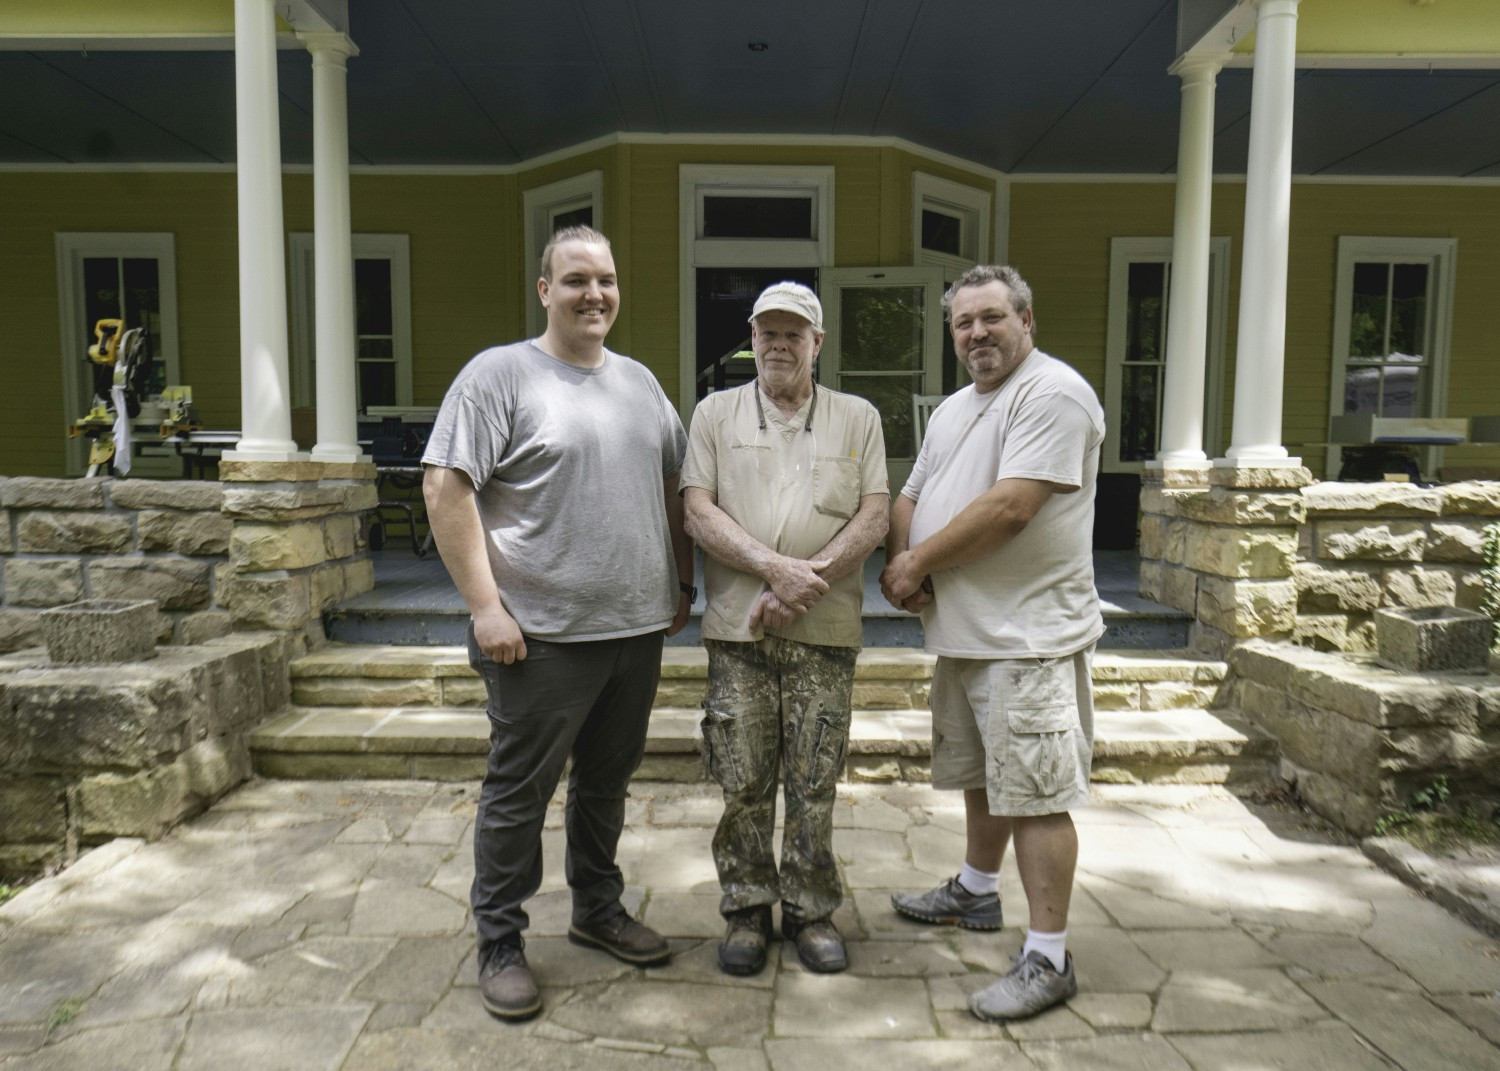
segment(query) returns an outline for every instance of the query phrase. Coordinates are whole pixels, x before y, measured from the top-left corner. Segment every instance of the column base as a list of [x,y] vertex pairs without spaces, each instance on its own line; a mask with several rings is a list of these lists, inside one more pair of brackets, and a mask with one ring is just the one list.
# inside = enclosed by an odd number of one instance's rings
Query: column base
[[360,450],[358,446],[351,446],[340,444],[325,445],[319,442],[311,451],[310,460],[317,462],[353,464],[370,462],[371,458]]
[[298,450],[296,443],[289,440],[282,442],[273,441],[249,442],[242,439],[233,451],[226,451],[221,455],[223,460],[234,461],[256,461],[287,462],[306,461],[309,454]]
[[1207,458],[1197,459],[1178,459],[1167,458],[1147,461],[1143,464],[1142,476],[1143,482],[1159,485],[1165,488],[1199,488],[1208,486],[1212,464]]
[[1215,487],[1243,489],[1288,489],[1305,487],[1313,482],[1313,476],[1297,456],[1278,459],[1255,459],[1217,458],[1213,459],[1209,475],[1209,483]]

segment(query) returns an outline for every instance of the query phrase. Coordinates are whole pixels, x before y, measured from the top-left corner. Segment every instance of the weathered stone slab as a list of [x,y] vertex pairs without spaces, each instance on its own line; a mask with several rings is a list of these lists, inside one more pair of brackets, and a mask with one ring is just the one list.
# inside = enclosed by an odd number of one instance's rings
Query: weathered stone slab
[[132,540],[131,523],[128,515],[80,511],[29,511],[21,515],[17,527],[17,547],[22,552],[51,553],[115,553],[130,549]]
[[104,486],[107,481],[103,478],[61,479],[19,476],[8,479],[0,487],[4,507],[15,509],[82,509],[99,508],[104,505]]
[[1189,521],[1174,519],[1167,523],[1164,535],[1164,553],[1167,561],[1174,565],[1183,565],[1186,559],[1189,535],[1194,526]]
[[1160,599],[1165,605],[1191,614],[1196,612],[1198,592],[1199,576],[1192,570],[1168,565],[1163,572],[1163,586]]
[[334,563],[314,569],[309,575],[309,589],[311,606],[317,612],[336,604],[345,597],[345,572],[341,565]]
[[310,522],[272,525],[241,522],[234,524],[230,542],[230,559],[241,573],[298,569],[320,564],[326,560],[323,524]]
[[1483,533],[1490,521],[1461,519],[1434,520],[1428,527],[1428,539],[1424,554],[1424,560],[1456,562],[1477,565],[1483,561]]
[[187,1017],[153,1019],[107,1026],[81,1031],[27,1055],[17,1067],[24,1066],[29,1071],[76,1071],[81,1068],[128,1068],[132,1071],[170,1071],[187,1027]]
[[1349,634],[1349,616],[1345,614],[1310,614],[1299,610],[1292,638],[1293,643],[1322,651],[1342,651],[1351,649]]
[[757,1044],[765,1035],[771,1011],[771,992],[758,988],[664,982],[649,986],[616,982],[595,989],[586,1001],[571,1002],[550,1014],[553,1023],[592,1035],[623,1040],[678,1046],[743,1046]]
[[1294,491],[1271,492],[1234,490],[1216,486],[1209,493],[1184,497],[1178,500],[1178,510],[1181,516],[1192,520],[1227,525],[1293,527],[1304,522],[1307,516],[1302,494]]
[[[971,1020],[982,1029],[982,1036],[970,1039],[916,1040],[893,1042],[861,1041],[839,1041],[823,1039],[773,1039],[764,1044],[771,1071],[827,1071],[844,1068],[885,1068],[902,1071],[999,1071],[1029,1067],[1016,1043],[1003,1038],[996,1028]],[[716,1067],[714,1071],[735,1071],[729,1067]],[[1072,1066],[1102,1066],[1088,1063]]]
[[1417,566],[1390,567],[1382,571],[1383,604],[1392,606],[1411,607],[1452,606],[1456,598],[1456,582],[1453,572],[1448,569]]
[[1278,580],[1229,579],[1205,576],[1199,580],[1198,618],[1204,623],[1235,637],[1250,637],[1291,633],[1295,622],[1297,592],[1295,584],[1291,579]]
[[90,561],[87,567],[93,596],[103,598],[155,600],[164,610],[193,610],[206,608],[211,602],[212,563],[172,558],[110,558]]
[[92,768],[139,768],[156,765],[182,749],[184,729],[197,700],[179,683],[146,669],[156,663],[101,667],[51,667],[45,670],[23,670],[14,675],[6,687],[6,697],[15,714],[0,721],[0,754],[14,766],[61,771]]
[[801,971],[783,972],[777,980],[774,1031],[778,1037],[826,1038],[901,1039],[933,1037],[934,1033],[925,983],[917,979],[874,979],[843,975],[818,975]]
[[1444,516],[1457,515],[1473,515],[1500,518],[1500,481],[1468,481],[1460,483],[1446,485],[1442,488],[1443,496],[1443,512]]
[[[362,1035],[341,1071],[497,1071],[497,1036],[493,1021],[463,1029],[400,1028]],[[503,1034],[503,1061],[506,1068],[544,1068],[550,1071],[704,1071],[711,1066],[694,1054],[669,1052],[666,1046],[654,1045],[643,1051],[629,1051],[618,1047],[542,1036],[543,1022],[524,1034],[515,1026]]]
[[144,661],[154,653],[157,610],[157,604],[149,599],[117,600],[96,598],[68,604],[41,612],[41,618],[50,661],[54,663],[79,664],[100,664]]
[[328,517],[323,523],[324,533],[324,546],[326,558],[332,560],[347,558],[354,554],[359,544],[360,522],[358,516],[348,515]]
[[1399,517],[1436,517],[1442,510],[1444,495],[1443,489],[1420,487],[1414,484],[1393,482],[1350,482],[1324,481],[1305,488],[1302,493],[1309,515],[1356,514],[1374,518]]
[[1367,1047],[1349,1027],[1342,1023],[1319,1023],[1303,1028],[1280,1032],[1235,1033],[1174,1038],[1173,1043],[1195,1068],[1230,1068],[1243,1064],[1247,1053],[1254,1053],[1255,1062],[1265,1068],[1315,1068],[1319,1071],[1389,1071],[1391,1065]]
[[373,590],[375,584],[374,565],[372,561],[367,558],[344,562],[343,566],[345,598],[350,598]]
[[1146,559],[1160,559],[1164,556],[1166,523],[1161,516],[1147,513],[1141,517],[1138,535],[1138,548],[1140,557]]
[[198,801],[191,792],[186,769],[178,763],[133,774],[106,773],[83,778],[72,792],[73,818],[80,837],[88,843],[118,835],[137,836],[154,839],[196,808]]
[[82,565],[76,559],[64,560],[39,560],[13,559],[3,563],[6,600],[11,606],[36,607],[50,607],[75,602],[83,598],[84,590]]
[[224,513],[237,520],[289,522],[348,512],[346,505],[346,489],[338,486],[303,483],[288,485],[228,484],[225,489]]
[[1313,983],[1307,988],[1322,1003],[1408,1071],[1450,1071],[1455,1068],[1500,1068],[1500,1059],[1493,1046],[1420,995],[1351,982]]
[[223,487],[218,481],[185,480],[116,479],[108,482],[107,489],[110,501],[117,506],[138,510],[159,509],[220,512],[223,504]]
[[184,616],[178,623],[180,642],[190,645],[202,643],[208,640],[229,635],[232,630],[233,622],[231,615],[226,611],[216,610],[208,610]]
[[313,616],[309,578],[304,574],[287,575],[277,574],[236,574],[221,589],[221,603],[227,603],[236,623],[255,627],[277,629],[301,628]]
[[12,528],[12,515],[9,509],[0,509],[0,553],[13,553],[15,549],[14,538]]
[[1074,1071],[1085,1068],[1101,1071],[1191,1071],[1190,1066],[1164,1039],[1149,1033],[1143,1033],[1051,1042],[1030,1042],[1022,1044],[1022,1050],[1039,1071]]
[[1357,566],[1333,566],[1312,562],[1297,562],[1292,573],[1297,584],[1299,610],[1313,613],[1342,612],[1370,612],[1382,604],[1382,584],[1374,568]]
[[1158,560],[1149,560],[1143,559],[1139,566],[1138,592],[1142,597],[1156,601],[1163,601],[1165,563]]
[[175,1066],[176,1071],[219,1071],[231,1067],[252,1067],[266,1071],[334,1071],[342,1066],[371,1011],[369,1005],[357,1004],[333,1007],[325,1006],[302,1008],[236,1008],[196,1012]]
[[1400,671],[1417,673],[1472,670],[1484,671],[1487,667],[1493,627],[1491,621],[1481,614],[1452,607],[1384,609],[1375,612],[1378,658],[1382,665]]
[[1265,490],[1305,488],[1315,481],[1309,468],[1294,464],[1214,463],[1209,472],[1209,483],[1214,487]]
[[1324,1018],[1323,1009],[1277,969],[1245,969],[1174,972],[1160,993],[1151,1028],[1160,1033],[1196,1033],[1241,1030],[1287,1030],[1304,1023]]
[[232,521],[217,512],[183,512],[152,510],[140,512],[137,519],[137,538],[141,551],[169,551],[191,556],[223,555],[228,551]]
[[1188,533],[1184,564],[1193,569],[1220,577],[1241,578],[1277,578],[1290,576],[1296,556],[1296,532],[1290,528],[1238,528],[1215,525],[1195,525]]
[[1426,540],[1426,527],[1420,521],[1378,520],[1318,521],[1315,525],[1315,544],[1319,558],[1334,560],[1422,561]]
[[0,842],[53,841],[61,842],[66,832],[65,781],[60,778],[9,776],[0,779]]

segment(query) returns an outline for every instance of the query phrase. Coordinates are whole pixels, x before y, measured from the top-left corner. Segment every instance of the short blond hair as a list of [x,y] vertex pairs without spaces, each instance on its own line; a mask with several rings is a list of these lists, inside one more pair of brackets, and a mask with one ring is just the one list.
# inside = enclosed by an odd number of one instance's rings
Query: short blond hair
[[554,233],[542,252],[540,260],[541,276],[550,283],[552,279],[552,259],[555,249],[560,245],[575,241],[601,245],[608,249],[611,245],[609,239],[602,233],[589,226],[578,225],[565,228]]

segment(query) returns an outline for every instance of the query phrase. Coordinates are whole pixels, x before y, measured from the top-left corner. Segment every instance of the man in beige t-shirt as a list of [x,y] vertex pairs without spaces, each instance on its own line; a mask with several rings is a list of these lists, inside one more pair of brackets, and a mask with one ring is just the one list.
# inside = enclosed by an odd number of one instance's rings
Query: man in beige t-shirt
[[[830,917],[843,898],[832,846],[832,805],[847,749],[854,665],[862,640],[862,564],[886,532],[888,489],[880,416],[867,400],[815,386],[811,367],[823,341],[821,305],[812,290],[795,283],[777,283],[760,294],[750,317],[757,381],[704,398],[694,414],[682,476],[688,531],[705,551],[706,610],[701,628],[709,658],[709,683],[702,728],[709,769],[724,791],[725,811],[712,842],[728,927],[717,960],[726,974],[753,974],[764,968],[773,904],[782,904],[782,931],[809,970],[843,971],[848,955]],[[785,766],[785,822],[780,872],[772,851],[778,766]]]

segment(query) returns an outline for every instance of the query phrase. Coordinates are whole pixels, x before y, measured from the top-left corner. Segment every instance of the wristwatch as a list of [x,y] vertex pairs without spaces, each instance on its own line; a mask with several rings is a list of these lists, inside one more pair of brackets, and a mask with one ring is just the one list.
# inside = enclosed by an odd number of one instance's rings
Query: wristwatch
[[696,601],[698,590],[694,585],[684,581],[679,581],[679,588],[680,592],[688,596],[690,604]]

